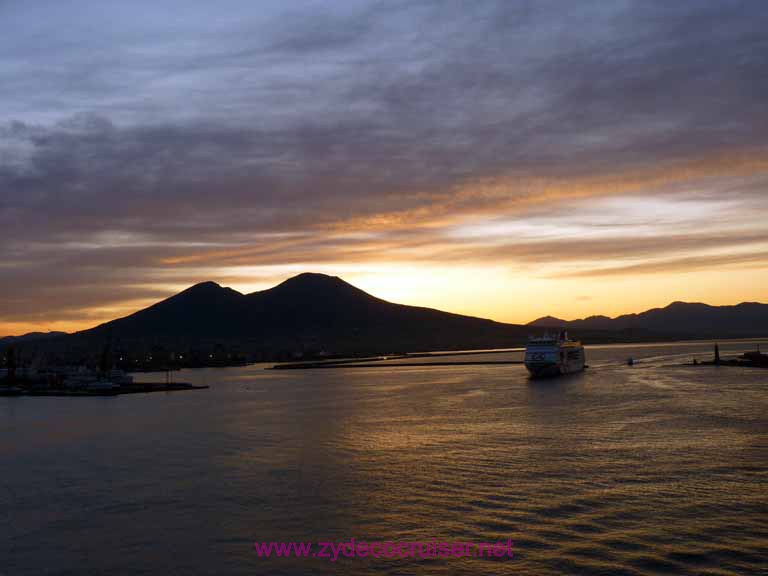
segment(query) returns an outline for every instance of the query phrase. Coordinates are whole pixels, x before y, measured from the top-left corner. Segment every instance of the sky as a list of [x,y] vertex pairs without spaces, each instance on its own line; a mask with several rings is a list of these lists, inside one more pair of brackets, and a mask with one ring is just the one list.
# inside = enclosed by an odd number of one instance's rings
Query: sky
[[335,275],[387,300],[520,323],[548,314],[568,319],[635,312],[681,300],[723,304],[768,300],[768,4],[763,0],[653,1],[288,1],[0,1],[0,334],[82,329],[134,311],[207,279],[246,292],[264,289],[305,270]]

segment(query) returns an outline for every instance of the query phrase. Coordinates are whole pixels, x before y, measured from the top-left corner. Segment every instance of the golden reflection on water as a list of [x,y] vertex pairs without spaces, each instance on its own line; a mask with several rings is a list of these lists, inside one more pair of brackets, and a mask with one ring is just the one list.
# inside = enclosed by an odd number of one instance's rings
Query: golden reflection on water
[[[768,400],[765,371],[680,367],[695,352],[701,355],[708,345],[668,345],[656,347],[588,349],[590,369],[573,377],[541,382],[528,381],[523,368],[515,365],[290,371],[266,371],[259,367],[185,372],[184,379],[212,384],[210,391],[117,398],[116,402],[14,404],[3,412],[8,446],[0,454],[6,493],[0,493],[0,510],[14,510],[9,547],[0,543],[0,552],[20,574],[45,567],[33,542],[46,542],[57,565],[94,571],[102,566],[131,566],[140,575],[168,562],[168,549],[186,574],[633,574],[756,574],[766,563],[768,492]],[[464,559],[346,559],[335,564],[317,560],[257,559],[251,541],[369,540],[488,542],[514,540],[516,555],[512,560]],[[641,361],[632,368],[624,363],[630,353]],[[88,542],[89,559],[82,559],[83,542]],[[56,430],[73,431],[57,439]]]

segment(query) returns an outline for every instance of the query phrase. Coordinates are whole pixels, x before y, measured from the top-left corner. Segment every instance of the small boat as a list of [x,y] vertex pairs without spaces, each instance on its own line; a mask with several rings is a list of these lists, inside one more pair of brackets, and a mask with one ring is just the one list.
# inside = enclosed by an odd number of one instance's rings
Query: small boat
[[566,330],[561,330],[558,335],[545,334],[544,336],[529,338],[525,353],[525,365],[532,377],[557,376],[582,371],[585,367],[585,355],[583,345],[578,341],[570,340]]
[[629,366],[633,366],[636,362],[633,357],[629,357],[627,360],[627,365]]

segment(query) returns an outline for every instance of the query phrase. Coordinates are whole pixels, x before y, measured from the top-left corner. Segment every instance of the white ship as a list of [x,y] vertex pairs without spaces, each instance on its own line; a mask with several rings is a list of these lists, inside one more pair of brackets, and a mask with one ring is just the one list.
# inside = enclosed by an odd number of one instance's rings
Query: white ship
[[545,334],[544,336],[530,338],[525,352],[525,366],[533,377],[554,376],[578,372],[585,368],[585,359],[584,348],[580,342],[568,339],[567,330],[562,330],[556,335]]

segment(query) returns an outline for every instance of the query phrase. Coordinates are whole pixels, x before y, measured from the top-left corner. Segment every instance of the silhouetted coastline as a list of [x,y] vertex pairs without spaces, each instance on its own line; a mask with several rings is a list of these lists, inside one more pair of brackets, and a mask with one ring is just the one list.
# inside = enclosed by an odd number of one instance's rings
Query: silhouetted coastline
[[336,359],[372,357],[434,351],[499,349],[523,346],[531,334],[563,325],[576,329],[584,344],[639,343],[760,336],[768,331],[768,305],[753,303],[722,307],[680,303],[634,315],[627,315],[613,320],[602,317],[571,322],[546,317],[527,325],[508,324],[425,308],[396,304],[374,297],[336,277],[305,272],[273,288],[245,295],[211,282],[203,282],[134,314],[73,334],[50,333],[0,339],[0,350],[15,344],[22,364],[40,362],[50,365],[97,366],[105,343],[109,342],[114,367],[127,372],[153,372],[188,368],[238,366],[258,362],[316,362]]

